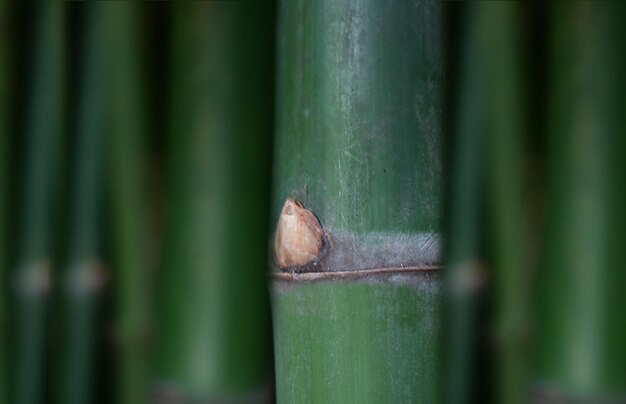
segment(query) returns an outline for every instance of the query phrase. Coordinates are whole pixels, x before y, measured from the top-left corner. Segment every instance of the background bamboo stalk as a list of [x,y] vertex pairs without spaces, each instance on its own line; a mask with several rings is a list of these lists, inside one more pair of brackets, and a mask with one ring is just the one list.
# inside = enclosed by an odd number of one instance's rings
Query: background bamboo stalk
[[[290,215],[280,208],[287,197],[298,199],[317,216],[326,232],[327,255],[317,257],[312,268],[293,268],[273,275],[272,300],[278,402],[437,402],[438,396],[440,317],[440,283],[437,271],[440,219],[443,50],[441,4],[428,1],[399,4],[391,1],[373,2],[292,1],[279,4],[277,131],[273,215]],[[300,275],[291,270],[307,272]]]
[[15,275],[17,290],[17,333],[15,361],[13,365],[15,378],[13,385],[15,389],[14,402],[21,404],[38,403],[43,398],[45,359],[47,296],[49,287],[50,267],[52,263],[52,243],[51,238],[56,198],[55,187],[57,181],[62,123],[63,55],[63,4],[54,2],[50,3],[42,2],[34,6],[34,26],[36,30],[34,40],[33,68],[26,115],[25,152],[23,159],[20,199],[21,213],[18,265]]
[[173,14],[171,84],[171,122],[168,143],[168,203],[164,262],[159,281],[159,338],[157,371],[159,398],[166,402],[188,399],[245,402],[267,402],[270,364],[270,323],[266,281],[267,246],[271,153],[273,65],[273,5],[253,2],[203,2],[174,5]]
[[487,267],[485,246],[486,226],[483,220],[485,212],[485,170],[486,138],[483,128],[486,103],[481,98],[481,80],[476,79],[476,72],[482,65],[482,57],[477,49],[481,46],[477,38],[477,22],[470,10],[471,6],[448,8],[451,24],[449,36],[465,38],[461,44],[449,43],[448,94],[453,96],[447,102],[450,161],[446,215],[446,243],[445,247],[446,263],[445,277],[447,298],[445,302],[443,388],[442,396],[445,403],[474,403],[482,393],[483,379],[489,378],[484,361],[485,354],[479,348],[484,337],[482,330],[485,321],[484,310],[487,285]]
[[484,128],[488,141],[488,167],[487,174],[489,201],[490,244],[493,276],[493,319],[495,350],[495,397],[498,402],[523,403],[528,401],[529,341],[530,270],[525,255],[526,249],[524,206],[525,196],[525,152],[529,131],[528,94],[524,93],[528,85],[524,41],[527,30],[523,13],[527,11],[522,3],[491,4],[476,4],[475,14],[479,47],[483,49],[483,59],[492,63],[484,63],[481,80],[486,86],[479,91],[486,96],[488,118]]
[[12,52],[13,26],[11,22],[15,17],[15,13],[8,2],[1,2],[0,7],[0,23],[5,31],[0,36],[0,403],[8,400],[7,388],[9,384],[7,378],[8,374],[7,361],[8,346],[4,341],[8,341],[9,335],[7,328],[8,324],[8,312],[7,305],[9,300],[6,292],[9,290],[7,277],[9,262],[7,245],[8,241],[9,189],[11,168],[12,124],[11,98],[14,94],[11,87],[14,71],[14,63],[12,63]]
[[153,276],[147,263],[147,204],[146,145],[147,125],[146,118],[145,83],[143,77],[145,55],[142,46],[142,23],[137,4],[129,2],[97,3],[94,7],[102,26],[107,78],[106,106],[109,126],[109,152],[108,167],[111,197],[113,268],[114,331],[116,351],[118,355],[115,365],[116,382],[115,401],[121,403],[140,403],[148,401],[152,347],[151,336],[152,331],[151,296]]
[[578,3],[570,5],[555,2],[550,9],[550,50],[548,128],[549,133],[546,243],[537,310],[539,322],[537,370],[535,374],[539,395],[566,400],[582,400],[589,403],[607,400],[623,401],[626,395],[626,319],[624,315],[626,275],[623,267],[626,251],[623,247],[626,228],[626,169],[623,156],[626,151],[625,86],[626,55],[622,42],[626,32],[623,22],[626,15],[626,7],[620,3]]
[[[528,213],[527,156],[531,125],[529,87],[530,76],[526,42],[530,35],[527,6],[519,3],[471,3],[463,8],[465,41],[461,63],[457,121],[452,144],[456,146],[457,156],[451,171],[453,175],[448,252],[450,267],[448,282],[450,294],[448,318],[449,349],[445,387],[447,403],[484,401],[490,397],[499,402],[516,403],[527,402],[530,361],[530,317],[532,264],[528,236],[533,222]],[[486,282],[490,281],[491,308],[484,305]],[[492,363],[493,373],[488,373],[489,366],[484,363]],[[489,328],[489,335],[479,330]]]
[[84,19],[83,28],[82,56],[77,80],[77,99],[72,127],[72,155],[69,210],[70,214],[67,235],[67,249],[60,286],[63,306],[63,331],[60,376],[56,378],[59,388],[56,398],[58,403],[91,403],[96,401],[94,386],[97,379],[99,365],[96,359],[99,337],[99,300],[105,277],[102,238],[103,188],[104,144],[106,125],[103,91],[106,81],[103,74],[106,69],[102,39],[109,28],[104,25],[100,14],[96,13],[91,4],[82,8],[80,16]]

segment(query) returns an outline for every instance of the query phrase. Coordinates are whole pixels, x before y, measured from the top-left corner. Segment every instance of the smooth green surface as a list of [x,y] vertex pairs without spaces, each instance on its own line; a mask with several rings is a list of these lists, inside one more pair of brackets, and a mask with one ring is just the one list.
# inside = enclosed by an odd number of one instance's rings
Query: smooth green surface
[[145,146],[147,131],[144,77],[142,72],[144,68],[141,37],[142,33],[142,20],[139,15],[138,4],[131,2],[98,2],[94,7],[103,37],[103,60],[106,76],[106,101],[109,156],[108,160],[111,198],[111,226],[113,261],[112,271],[115,312],[115,341],[119,356],[115,366],[116,383],[115,402],[131,404],[147,402],[150,382],[151,326],[150,300],[152,277],[147,264],[147,200],[146,196],[147,183]]
[[[477,2],[466,5],[462,10],[464,39],[459,72],[460,83],[458,92],[456,118],[452,141],[456,155],[451,168],[453,182],[447,250],[450,271],[448,281],[450,295],[447,327],[448,335],[445,401],[450,403],[481,402],[491,397],[498,403],[527,403],[528,393],[529,343],[530,267],[526,259],[525,176],[525,141],[529,136],[528,71],[525,50],[527,7],[520,3]],[[487,353],[493,367],[493,375],[487,374],[481,345],[486,343],[483,338],[485,320],[479,308],[485,297],[489,280],[492,308],[487,314],[489,346]]]
[[64,6],[57,2],[39,2],[34,6],[33,17],[34,36],[31,62],[33,67],[29,83],[25,120],[24,149],[20,161],[20,230],[17,268],[15,273],[17,288],[17,336],[13,372],[14,404],[37,404],[43,399],[46,357],[46,324],[48,284],[52,262],[52,231],[55,215],[56,191],[62,123],[63,87],[63,40]]
[[236,2],[175,3],[173,11],[171,86],[171,123],[168,146],[168,192],[165,254],[159,293],[159,329],[158,362],[155,376],[160,390],[189,398],[222,400],[267,391],[271,367],[269,302],[266,284],[271,150],[273,87],[273,36],[274,6],[269,3]]
[[286,197],[297,198],[316,214],[325,228],[360,234],[370,232],[426,232],[439,230],[441,178],[442,174],[441,150],[443,86],[442,4],[435,1],[400,2],[394,1],[339,1],[329,0],[317,1],[295,0],[279,3],[277,126],[274,204],[274,223]]
[[277,403],[342,403],[346,404],[387,403],[437,403],[439,398],[438,378],[440,370],[439,346],[442,332],[440,311],[441,307],[440,283],[437,272],[405,275],[376,275],[367,279],[331,280],[308,282],[288,282],[274,281],[272,300],[276,357]]
[[69,225],[67,235],[67,249],[63,272],[59,278],[61,282],[63,313],[63,325],[60,375],[56,374],[54,379],[57,383],[56,402],[70,404],[91,403],[97,400],[92,390],[96,380],[98,364],[96,360],[99,288],[104,277],[102,252],[103,180],[105,125],[106,120],[103,86],[105,82],[103,74],[106,68],[100,59],[104,54],[102,41],[104,25],[101,17],[89,6],[81,16],[85,18],[83,48],[78,77],[73,81],[80,90],[76,92],[77,99],[75,112],[72,116],[72,139],[74,143],[70,173]]
[[463,41],[454,48],[459,52],[448,59],[459,64],[460,69],[450,71],[458,75],[456,85],[447,92],[455,95],[448,105],[450,117],[449,124],[451,152],[448,179],[449,183],[446,242],[445,249],[446,269],[444,274],[447,297],[444,309],[444,335],[442,392],[443,402],[453,404],[475,402],[478,386],[480,355],[476,348],[480,335],[480,304],[482,281],[485,269],[483,245],[482,241],[485,231],[483,219],[484,204],[486,139],[483,120],[486,103],[478,99],[484,81],[477,78],[478,68],[483,65],[481,55],[478,51],[481,45],[477,38],[478,21],[475,12],[471,14],[473,4],[457,10],[456,23],[463,28]]
[[551,26],[549,86],[549,138],[546,253],[540,280],[541,294],[537,309],[539,319],[537,381],[549,389],[561,390],[567,396],[592,397],[621,394],[626,397],[626,295],[624,291],[626,281],[624,241],[626,237],[626,136],[626,91],[626,54],[624,48],[626,6],[621,3],[554,3],[551,9]]
[[7,294],[8,286],[8,268],[9,262],[7,245],[8,239],[9,203],[10,165],[12,139],[11,132],[12,128],[11,111],[11,97],[13,93],[11,84],[13,77],[14,70],[11,56],[13,33],[14,26],[10,22],[14,16],[13,11],[10,6],[9,2],[3,1],[0,5],[0,23],[5,31],[0,35],[0,403],[8,399],[7,390],[8,383],[7,376],[8,330],[8,312],[7,308],[8,298]]
[[494,394],[496,401],[509,404],[527,402],[529,354],[529,297],[530,269],[524,259],[524,218],[523,214],[525,169],[524,164],[525,140],[529,133],[528,97],[525,92],[528,87],[525,75],[528,61],[524,57],[525,11],[523,3],[505,3],[501,4],[477,3],[470,18],[477,28],[475,50],[482,56],[475,79],[484,84],[477,91],[483,96],[485,119],[482,130],[487,140],[487,193],[489,200],[485,219],[490,225],[489,237],[494,310],[492,316],[495,361]]

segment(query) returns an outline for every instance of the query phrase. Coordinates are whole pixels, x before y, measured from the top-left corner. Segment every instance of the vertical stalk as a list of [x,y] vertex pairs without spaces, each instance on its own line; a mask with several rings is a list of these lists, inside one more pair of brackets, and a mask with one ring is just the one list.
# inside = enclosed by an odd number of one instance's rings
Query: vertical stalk
[[270,176],[272,116],[273,5],[250,2],[204,2],[174,4],[171,80],[172,107],[168,163],[168,197],[166,253],[160,285],[159,336],[157,375],[161,383],[158,394],[165,401],[178,397],[219,402],[226,400],[266,401],[269,365],[270,321],[266,284],[267,246]]
[[14,369],[15,381],[12,385],[15,389],[14,402],[20,404],[38,403],[43,398],[46,357],[46,317],[52,249],[51,231],[54,217],[55,190],[62,124],[63,56],[63,4],[55,2],[38,2],[35,6],[35,17],[33,24],[36,30],[34,37],[34,54],[32,60],[32,76],[26,115],[25,152],[22,161],[21,197],[20,240],[16,275],[17,297],[17,340]]
[[137,3],[121,2],[110,3],[100,2],[93,6],[101,24],[106,78],[106,107],[108,119],[109,175],[111,196],[113,267],[113,281],[115,312],[115,338],[118,355],[116,366],[116,403],[147,403],[149,391],[151,340],[150,294],[152,277],[147,264],[146,225],[147,218],[145,142],[146,130],[146,108],[144,96],[143,58],[141,38],[142,26]]
[[8,312],[6,308],[8,297],[6,292],[9,288],[7,283],[8,251],[7,245],[8,237],[9,191],[11,160],[12,132],[11,105],[13,65],[11,55],[13,36],[13,11],[10,6],[9,2],[1,2],[0,7],[0,25],[4,28],[0,38],[0,342],[0,403],[8,400],[7,388],[9,384],[7,378],[7,363],[8,343],[7,320]]
[[97,375],[96,352],[99,295],[104,281],[102,246],[102,212],[105,117],[103,86],[105,82],[103,72],[107,70],[104,64],[102,40],[104,26],[99,15],[95,13],[92,5],[86,5],[81,16],[85,18],[82,60],[80,64],[76,107],[73,125],[73,149],[70,186],[70,211],[66,259],[62,280],[64,312],[64,331],[61,375],[58,379],[60,386],[57,398],[59,403],[77,404],[94,402],[93,386]]
[[[439,343],[441,337],[439,259],[439,221],[440,217],[443,49],[441,4],[430,0],[410,3],[357,1],[347,2],[323,1],[293,1],[281,3],[279,16],[278,97],[274,208],[279,223],[275,242],[276,264],[272,282],[277,395],[278,403],[305,402],[317,403],[338,402],[434,402],[438,401]],[[323,236],[319,244],[306,244],[309,232],[322,226]],[[280,257],[302,257],[294,266]],[[300,204],[288,200],[281,210],[286,197],[300,200]]]
[[446,267],[445,277],[447,298],[445,305],[445,326],[443,380],[443,401],[450,404],[473,403],[479,394],[480,379],[487,377],[484,370],[480,370],[482,360],[480,351],[482,314],[481,310],[486,291],[487,267],[484,246],[486,227],[483,220],[485,211],[485,165],[486,137],[484,131],[485,102],[481,98],[483,81],[477,77],[477,71],[484,63],[479,51],[481,44],[477,37],[478,24],[471,11],[473,6],[465,5],[449,11],[456,12],[455,22],[463,40],[457,47],[456,53],[449,56],[449,74],[459,74],[449,79],[450,87],[447,93],[452,95],[448,101],[450,141],[449,193],[447,198]]
[[[466,39],[461,68],[461,93],[459,105],[456,149],[458,153],[454,184],[451,219],[452,226],[449,237],[450,283],[451,297],[449,304],[450,349],[446,385],[446,402],[472,402],[480,396],[477,384],[489,385],[496,402],[519,403],[527,401],[530,269],[525,259],[524,195],[525,151],[529,120],[524,70],[525,8],[518,3],[472,3],[465,8]],[[494,377],[488,375],[472,376],[482,366],[478,360],[480,344],[476,334],[481,320],[479,316],[480,289],[488,278],[492,280],[493,311],[488,313],[492,334]],[[487,206],[480,206],[481,181],[483,180]],[[487,253],[490,259],[489,276],[485,265],[480,263]],[[487,240],[488,250],[482,252],[481,240]],[[480,226],[481,219],[487,224]]]
[[476,4],[476,15],[479,32],[478,42],[482,45],[484,60],[491,60],[484,67],[482,82],[487,85],[481,90],[486,96],[488,118],[484,128],[488,143],[488,163],[487,178],[490,203],[488,219],[490,226],[490,254],[492,258],[494,311],[493,318],[495,349],[495,401],[520,404],[527,402],[529,343],[529,302],[530,269],[525,261],[525,234],[523,210],[524,195],[524,149],[529,130],[528,98],[524,92],[528,85],[524,73],[528,65],[524,57],[524,9],[522,3],[490,4]]
[[625,87],[626,56],[621,39],[626,33],[624,22],[626,7],[619,3],[556,3],[551,5],[550,71],[549,80],[547,235],[544,262],[540,280],[541,292],[538,303],[539,329],[538,341],[539,345],[536,377],[538,395],[570,400],[574,399],[586,402],[622,402],[626,397],[626,319],[624,315],[626,274],[622,266],[626,257],[623,241],[626,237],[626,168],[623,157],[626,152]]

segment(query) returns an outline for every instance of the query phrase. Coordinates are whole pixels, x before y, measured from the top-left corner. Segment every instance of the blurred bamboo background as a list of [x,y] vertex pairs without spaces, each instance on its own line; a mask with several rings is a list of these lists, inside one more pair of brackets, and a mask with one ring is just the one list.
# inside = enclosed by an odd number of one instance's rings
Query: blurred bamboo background
[[[515,2],[444,3],[425,1],[278,2],[20,2],[0,1],[0,403],[218,403],[325,402],[324,397],[341,397],[342,401],[481,403],[626,402],[626,158],[626,5],[616,2],[519,3]],[[396,288],[393,281],[331,283],[327,290],[315,283],[281,288],[270,313],[271,236],[285,197],[300,199],[331,231],[355,233],[354,241],[377,232],[440,234],[442,289],[427,297],[434,333],[421,328],[422,293]],[[307,339],[323,334],[334,340],[312,347]],[[417,247],[409,243],[392,245],[394,254]],[[404,313],[395,320],[383,313]],[[377,310],[360,310],[359,302]]]

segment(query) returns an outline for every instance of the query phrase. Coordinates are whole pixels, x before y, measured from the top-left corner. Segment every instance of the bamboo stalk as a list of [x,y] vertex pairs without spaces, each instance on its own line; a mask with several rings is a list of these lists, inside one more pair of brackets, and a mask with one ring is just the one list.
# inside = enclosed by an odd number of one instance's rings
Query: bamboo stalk
[[0,402],[6,402],[8,398],[7,389],[9,384],[7,377],[8,361],[7,357],[8,351],[8,315],[7,304],[9,300],[6,292],[9,290],[7,277],[9,261],[7,243],[8,243],[9,201],[10,197],[9,190],[11,167],[12,125],[10,104],[13,93],[11,84],[14,71],[11,59],[13,35],[13,25],[14,11],[8,2],[1,2],[0,7],[0,23],[4,31],[0,37]]
[[62,123],[63,57],[63,4],[54,2],[42,2],[35,5],[33,25],[36,30],[34,37],[34,47],[25,132],[25,152],[23,159],[20,199],[21,209],[18,266],[15,274],[17,289],[17,340],[14,365],[13,402],[20,404],[39,403],[43,397],[46,356],[46,319],[50,271],[52,260],[52,229],[54,214]]
[[102,26],[107,84],[106,105],[110,134],[108,138],[109,157],[108,161],[111,198],[113,267],[114,330],[118,357],[116,362],[115,401],[122,403],[140,403],[148,401],[152,347],[151,287],[153,278],[147,260],[147,216],[146,139],[147,133],[145,89],[143,80],[144,58],[141,39],[142,25],[137,4],[130,2],[98,3],[94,7]]
[[209,402],[264,402],[268,400],[268,381],[270,366],[270,330],[269,305],[265,284],[269,202],[272,116],[273,5],[250,2],[205,2],[174,5],[171,88],[172,106],[168,162],[168,202],[165,255],[159,297],[158,395],[161,400],[205,400]]
[[626,123],[623,112],[626,107],[625,79],[626,57],[620,38],[624,38],[626,7],[619,3],[551,4],[550,63],[549,82],[547,231],[544,264],[540,280],[538,352],[536,379],[538,396],[554,400],[577,400],[581,402],[622,402],[626,397],[626,319],[624,315],[626,275],[623,267],[626,251],[623,247],[626,228],[626,169],[624,163]]
[[497,401],[509,403],[524,403],[528,401],[529,339],[530,269],[525,259],[525,227],[524,207],[525,143],[529,134],[528,96],[524,93],[528,85],[524,67],[528,65],[524,57],[524,5],[520,3],[486,4],[476,4],[476,23],[479,28],[478,41],[483,50],[483,60],[491,60],[485,67],[481,81],[487,85],[481,89],[486,96],[488,118],[484,128],[488,142],[488,167],[487,174],[490,205],[488,219],[491,224],[490,233],[490,254],[492,258],[494,312],[493,319],[495,350],[495,396]]
[[[482,324],[485,320],[481,310],[486,296],[487,268],[484,246],[486,228],[482,220],[485,209],[485,163],[486,139],[483,120],[485,104],[480,98],[482,81],[477,79],[476,72],[483,63],[483,58],[479,51],[481,43],[477,38],[478,21],[471,13],[471,5],[449,10],[453,19],[450,30],[458,29],[464,39],[449,55],[449,75],[459,75],[448,79],[451,86],[447,94],[455,94],[448,101],[450,144],[451,149],[446,216],[447,224],[445,252],[446,263],[445,282],[446,288],[443,381],[443,402],[452,404],[473,403],[481,394],[481,379],[488,377],[482,369],[485,354],[480,349]],[[453,69],[458,64],[461,68]]]
[[98,316],[99,300],[105,277],[102,249],[102,208],[105,122],[104,95],[104,52],[102,41],[104,30],[110,28],[103,25],[101,16],[95,13],[92,5],[82,8],[84,21],[83,57],[79,72],[76,108],[72,137],[74,143],[71,169],[70,194],[70,215],[67,236],[67,250],[61,288],[64,316],[61,376],[57,378],[60,386],[56,397],[59,403],[90,403],[95,401],[94,388],[97,372],[96,350],[99,337],[97,330],[99,325]]
[[[527,7],[518,3],[471,3],[464,11],[466,39],[462,61],[458,121],[455,131],[456,135],[457,165],[452,198],[451,227],[449,234],[448,258],[450,263],[449,284],[450,292],[448,326],[448,359],[446,373],[446,402],[470,402],[487,400],[492,396],[497,402],[520,403],[528,400],[529,346],[529,322],[531,269],[526,234],[529,228],[525,203],[526,145],[529,135],[530,120],[525,51]],[[491,290],[493,309],[486,313],[480,313],[479,308],[485,296],[485,287],[488,279],[492,281]],[[478,335],[480,328],[490,328],[489,341]],[[493,364],[493,376],[484,371],[487,359]],[[490,347],[488,352],[480,351],[485,345]]]
[[279,16],[278,99],[274,213],[280,214],[275,247],[277,269],[273,275],[272,290],[277,396],[278,403],[303,402],[435,402],[439,399],[440,337],[439,220],[440,216],[443,49],[441,5],[433,1],[398,4],[390,1],[372,2],[293,1],[281,3]]

